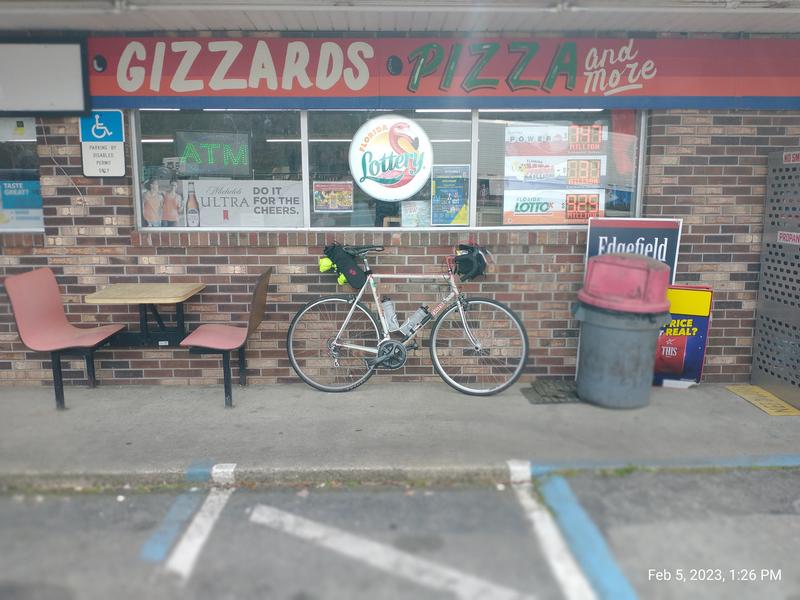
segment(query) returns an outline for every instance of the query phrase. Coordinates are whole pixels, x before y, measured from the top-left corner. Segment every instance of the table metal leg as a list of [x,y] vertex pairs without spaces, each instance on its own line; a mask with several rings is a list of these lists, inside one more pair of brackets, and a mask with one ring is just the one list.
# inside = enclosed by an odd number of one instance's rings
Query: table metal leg
[[147,317],[147,305],[143,304],[139,304],[140,330],[140,334],[145,343],[149,343],[149,335]]
[[166,331],[166,328],[162,319],[158,311],[156,306],[150,303],[149,307],[156,322],[158,326],[160,331]]
[[186,334],[184,315],[184,307],[182,302],[176,303],[176,326],[178,333],[185,337]]
[[85,358],[88,385],[91,389],[96,387],[96,379],[93,352],[89,351],[86,355]]

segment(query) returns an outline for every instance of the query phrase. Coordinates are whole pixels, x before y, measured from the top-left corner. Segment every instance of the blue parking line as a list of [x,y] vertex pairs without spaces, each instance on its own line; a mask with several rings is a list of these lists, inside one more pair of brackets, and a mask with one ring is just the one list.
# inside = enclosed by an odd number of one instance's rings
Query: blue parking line
[[196,512],[204,498],[202,493],[183,493],[177,497],[161,524],[148,539],[142,547],[140,553],[140,558],[146,562],[158,563],[163,561],[186,523]]
[[207,482],[211,480],[212,469],[215,463],[211,460],[200,460],[202,461],[197,461],[190,464],[185,473],[186,480],[192,482]]
[[600,598],[618,600],[637,599],[635,591],[620,569],[602,534],[583,508],[571,489],[566,479],[553,473],[566,470],[597,470],[627,468],[737,468],[770,467],[781,468],[800,467],[800,454],[782,454],[778,455],[747,456],[634,462],[616,461],[594,461],[566,462],[531,465],[531,476],[539,482],[539,489],[545,502],[552,511],[570,549]]
[[603,536],[579,503],[566,480],[558,475],[547,478],[541,482],[540,490],[545,502],[552,511],[572,553],[600,599],[607,600],[635,600],[637,596],[633,588],[621,571]]
[[[181,494],[176,498],[162,522],[143,545],[140,551],[140,559],[146,562],[157,563],[164,561],[176,539],[186,524],[196,512],[205,497],[202,493],[185,492]],[[191,464],[187,469],[185,475],[186,480],[192,482],[205,482],[210,480],[213,461],[199,461]]]

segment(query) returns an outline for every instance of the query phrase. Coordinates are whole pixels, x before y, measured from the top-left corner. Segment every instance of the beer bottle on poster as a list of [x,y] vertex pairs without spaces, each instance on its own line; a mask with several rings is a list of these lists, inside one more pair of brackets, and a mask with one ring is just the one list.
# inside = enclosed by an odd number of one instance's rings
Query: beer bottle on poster
[[186,225],[189,227],[196,227],[200,226],[200,207],[196,197],[194,186],[194,182],[188,182],[188,190],[186,206]]

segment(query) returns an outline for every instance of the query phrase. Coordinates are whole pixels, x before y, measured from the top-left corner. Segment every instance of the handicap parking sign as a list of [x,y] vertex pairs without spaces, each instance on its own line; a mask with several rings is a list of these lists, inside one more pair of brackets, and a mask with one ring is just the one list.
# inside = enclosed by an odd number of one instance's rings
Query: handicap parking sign
[[124,142],[124,132],[122,111],[118,110],[97,110],[91,112],[90,116],[80,118],[80,142]]
[[122,110],[99,110],[91,112],[90,116],[80,118],[80,134],[82,162],[84,175],[88,177],[123,177],[126,171],[124,143],[124,131]]

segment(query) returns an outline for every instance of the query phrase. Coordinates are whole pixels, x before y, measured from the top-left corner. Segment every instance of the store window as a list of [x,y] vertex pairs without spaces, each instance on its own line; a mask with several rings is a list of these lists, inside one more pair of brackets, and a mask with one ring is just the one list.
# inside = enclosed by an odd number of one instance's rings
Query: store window
[[[363,111],[320,111],[309,113],[309,161],[311,196],[311,227],[383,227],[424,228],[442,226],[468,226],[471,140],[471,116],[469,112],[413,111],[393,111],[386,113]],[[385,201],[369,196],[356,182],[349,163],[349,149],[354,136],[365,123],[386,114],[411,119],[423,130],[430,142],[433,156],[429,180],[413,195],[401,201]],[[407,147],[415,142],[414,137],[399,132],[398,136],[409,137]],[[395,142],[401,152],[406,143],[401,139]],[[381,157],[376,155],[372,158],[379,161]],[[384,134],[392,135],[391,129]]]
[[144,227],[275,228],[299,228],[304,226],[302,194],[302,167],[299,111],[158,111],[139,112],[139,126],[141,143],[139,189],[141,222]]
[[33,118],[0,118],[0,232],[43,231],[42,201],[40,189],[39,160],[36,141],[35,122]]
[[[141,227],[199,227],[216,229],[377,228],[426,229],[472,227],[504,228],[585,225],[592,216],[630,217],[636,214],[637,159],[640,146],[638,113],[628,110],[524,111],[417,110],[401,111],[261,111],[209,110],[197,111],[143,110],[138,113],[139,210]],[[391,161],[422,155],[420,143],[427,148],[426,176],[399,198],[387,174]],[[372,139],[373,135],[384,140],[377,147],[364,143],[360,156],[350,152],[354,138]],[[381,181],[385,187],[375,192],[365,180]],[[382,127],[365,133],[374,123],[384,121]]]
[[571,112],[515,112],[479,111],[479,156],[478,165],[477,226],[503,226],[580,225],[597,216],[629,217],[634,215],[636,190],[637,124],[635,111],[623,110],[615,111],[586,110]]

